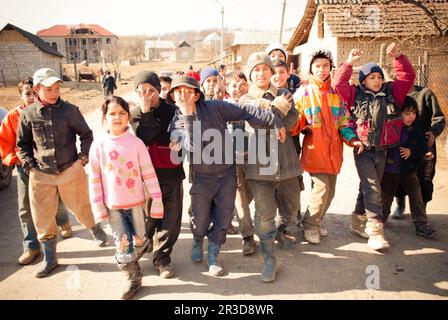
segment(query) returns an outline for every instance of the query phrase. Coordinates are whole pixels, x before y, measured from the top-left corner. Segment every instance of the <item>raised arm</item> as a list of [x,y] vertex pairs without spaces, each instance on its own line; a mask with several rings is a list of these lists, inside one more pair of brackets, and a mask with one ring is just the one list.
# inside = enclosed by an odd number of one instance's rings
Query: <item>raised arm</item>
[[401,106],[403,103],[406,96],[413,85],[416,75],[415,71],[411,63],[407,57],[399,51],[395,43],[391,43],[386,50],[386,53],[393,59],[393,67],[395,72],[396,78],[393,82],[393,93],[395,101]]
[[353,72],[353,66],[361,57],[363,53],[360,49],[352,49],[349,54],[347,60],[340,65],[336,70],[334,77],[332,81],[332,87],[340,97],[349,107],[353,105],[353,103],[355,96],[355,92],[356,88],[350,85],[349,81]]

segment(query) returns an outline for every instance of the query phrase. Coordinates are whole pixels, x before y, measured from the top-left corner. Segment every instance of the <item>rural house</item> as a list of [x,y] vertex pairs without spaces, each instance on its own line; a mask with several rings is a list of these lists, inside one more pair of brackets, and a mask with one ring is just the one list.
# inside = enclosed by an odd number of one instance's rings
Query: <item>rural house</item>
[[[379,63],[387,70],[391,70],[391,61],[385,54],[385,49],[390,42],[397,42],[401,51],[405,53],[411,60],[417,72],[417,84],[429,87],[437,96],[444,111],[448,114],[448,42],[447,30],[448,20],[448,2],[441,0],[427,0],[417,1],[420,5],[398,1],[389,1],[385,3],[371,1],[351,0],[308,0],[304,14],[299,24],[291,37],[287,47],[290,61],[299,66],[302,76],[306,76],[309,66],[309,55],[314,48],[325,48],[332,51],[336,66],[345,61],[351,49],[356,48],[363,50],[364,55],[358,65],[373,61]],[[428,12],[434,13],[431,17]]]
[[0,83],[7,84],[12,84],[16,85],[20,80],[33,75],[36,70],[47,67],[54,69],[62,77],[61,68],[63,61],[63,55],[37,36],[11,24],[7,24],[4,28],[0,30]]
[[189,44],[185,41],[181,41],[181,42],[176,49],[176,62],[193,62],[194,60],[194,55],[195,49]]
[[91,63],[97,63],[102,62],[102,55],[107,62],[113,61],[112,55],[116,54],[116,42],[119,40],[117,36],[104,28],[96,24],[80,24],[78,25],[55,25],[47,29],[38,31],[37,34],[40,37],[55,49],[62,53],[66,58],[64,63],[71,63],[75,60],[79,62],[86,60]]
[[145,40],[145,59],[148,60],[159,59],[171,61],[175,60],[175,46],[172,41],[160,40]]

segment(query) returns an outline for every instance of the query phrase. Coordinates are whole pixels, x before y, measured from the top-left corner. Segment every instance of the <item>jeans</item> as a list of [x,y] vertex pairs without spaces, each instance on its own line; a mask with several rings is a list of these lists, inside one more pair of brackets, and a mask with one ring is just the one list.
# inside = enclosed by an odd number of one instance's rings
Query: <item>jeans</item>
[[243,238],[253,236],[255,232],[255,228],[252,221],[250,210],[249,206],[251,201],[253,200],[253,196],[248,183],[245,177],[245,169],[244,165],[237,165],[237,191],[236,196],[235,207],[237,219],[240,229],[241,235]]
[[[24,235],[23,242],[23,250],[36,250],[40,247],[35,227],[32,219],[29,195],[29,176],[23,171],[22,166],[17,166],[18,209],[18,214],[23,235]],[[68,210],[59,197],[59,202],[56,217],[56,225],[61,226],[69,222]]]
[[355,166],[356,166],[360,180],[360,190],[358,195],[355,213],[362,214],[366,213],[368,219],[383,220],[383,204],[381,192],[381,182],[384,172],[386,161],[386,150],[379,150],[371,149],[365,151],[360,154],[354,153]]
[[145,242],[146,238],[145,233],[145,224],[143,207],[140,206],[129,209],[108,209],[109,216],[108,221],[112,229],[114,239],[116,247],[116,251],[115,256],[118,263],[122,264],[137,260],[137,248],[142,246]]
[[[250,179],[248,181],[254,197],[255,205],[255,227],[256,233],[261,241],[274,239],[278,232],[282,232],[290,224],[295,223],[298,210],[300,206],[300,186],[297,177],[277,182],[273,181],[256,180]],[[279,226],[276,226],[275,220],[277,209],[278,207],[281,219]]]

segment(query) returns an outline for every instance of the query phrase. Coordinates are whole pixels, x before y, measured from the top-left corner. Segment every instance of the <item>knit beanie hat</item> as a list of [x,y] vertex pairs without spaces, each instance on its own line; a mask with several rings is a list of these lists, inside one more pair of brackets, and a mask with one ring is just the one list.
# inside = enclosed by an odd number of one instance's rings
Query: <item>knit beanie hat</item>
[[219,74],[218,70],[214,68],[208,67],[207,67],[203,69],[200,76],[200,85],[202,86],[204,81],[209,77],[212,76],[218,76]]
[[379,65],[373,62],[366,63],[368,64],[363,65],[359,72],[359,81],[361,84],[363,80],[370,74],[376,72],[380,73],[384,80],[384,75],[383,71]]
[[318,49],[314,51],[310,54],[310,56],[309,73],[312,74],[312,69],[311,67],[314,61],[315,60],[321,58],[328,59],[330,62],[330,70],[333,69],[334,66],[332,54],[329,50],[325,49]]
[[170,104],[175,105],[175,101],[171,98],[171,93],[177,88],[181,86],[184,86],[195,89],[195,91],[200,93],[201,95],[199,101],[204,99],[204,95],[200,89],[199,85],[196,79],[193,78],[184,74],[185,75],[178,75],[174,76],[171,86],[171,87],[167,93],[166,97],[166,101]]
[[151,71],[139,71],[141,72],[137,73],[134,79],[134,83],[135,89],[137,89],[138,85],[142,83],[147,83],[152,85],[160,94],[161,89],[161,86],[159,78],[157,74]]
[[288,54],[285,48],[282,44],[278,43],[272,43],[274,44],[270,44],[265,50],[265,52],[268,56],[272,51],[277,50],[278,50],[282,51],[285,57],[285,61],[287,61],[288,57]]
[[260,64],[264,64],[268,66],[271,69],[272,73],[276,73],[271,59],[269,55],[263,52],[255,52],[250,55],[247,61],[246,70],[246,76],[250,81],[252,71],[256,66]]

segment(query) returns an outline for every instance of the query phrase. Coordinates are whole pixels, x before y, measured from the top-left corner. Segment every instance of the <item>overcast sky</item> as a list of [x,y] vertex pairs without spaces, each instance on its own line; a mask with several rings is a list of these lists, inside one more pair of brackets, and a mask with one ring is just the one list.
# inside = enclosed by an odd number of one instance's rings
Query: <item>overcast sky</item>
[[[133,35],[138,34],[157,35],[184,30],[199,30],[211,28],[221,28],[220,1],[224,6],[224,26],[228,28],[238,28],[254,30],[269,30],[278,31],[281,23],[282,0],[155,0],[109,0],[105,1],[95,0],[76,0],[72,1],[50,0],[0,0],[0,29],[7,23],[11,23],[25,30],[33,33],[57,24],[68,24],[91,23],[98,24],[118,35]],[[284,29],[297,26],[300,22],[307,0],[286,0],[286,5]]]

